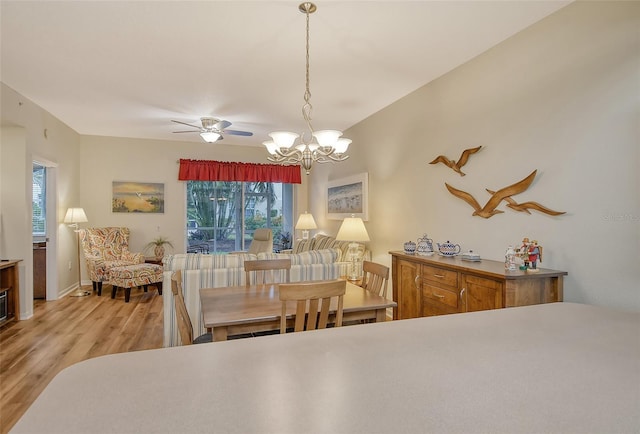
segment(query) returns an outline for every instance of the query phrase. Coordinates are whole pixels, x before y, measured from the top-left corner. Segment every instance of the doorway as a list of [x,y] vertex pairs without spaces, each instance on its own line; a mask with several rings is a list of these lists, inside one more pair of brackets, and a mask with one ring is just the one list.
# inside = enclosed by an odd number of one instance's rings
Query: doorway
[[57,300],[58,296],[57,285],[57,271],[55,253],[57,249],[57,194],[57,184],[56,180],[57,172],[56,164],[40,158],[34,158],[33,163],[32,226],[33,248],[33,299]]

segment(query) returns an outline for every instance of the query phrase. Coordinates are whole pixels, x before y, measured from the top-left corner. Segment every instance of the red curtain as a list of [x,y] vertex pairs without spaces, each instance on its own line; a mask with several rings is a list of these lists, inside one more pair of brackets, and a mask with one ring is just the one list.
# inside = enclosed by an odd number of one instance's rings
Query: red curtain
[[256,182],[273,182],[301,184],[301,169],[299,165],[285,166],[273,164],[242,163],[234,162],[224,162],[205,160],[198,160],[180,159],[179,180],[200,181],[233,181]]

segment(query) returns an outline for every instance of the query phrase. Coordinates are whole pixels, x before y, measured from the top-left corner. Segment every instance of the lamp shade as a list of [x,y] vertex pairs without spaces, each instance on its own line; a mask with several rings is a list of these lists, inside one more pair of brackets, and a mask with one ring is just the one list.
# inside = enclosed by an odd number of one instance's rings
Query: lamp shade
[[318,142],[319,146],[329,147],[333,147],[336,143],[338,139],[342,134],[342,132],[337,130],[322,130],[313,132],[313,136],[315,137]]
[[352,241],[365,242],[370,240],[362,219],[358,217],[348,217],[350,218],[345,218],[337,234],[336,239],[342,241]]
[[68,209],[64,218],[64,223],[78,223],[87,222],[88,220],[84,211],[83,208],[68,208]]
[[276,154],[276,150],[277,146],[272,140],[270,141],[264,141],[263,144],[271,155],[275,155]]
[[312,215],[306,212],[299,216],[299,218],[295,226],[295,229],[304,230],[316,229],[317,227],[316,223]]
[[206,131],[199,134],[201,135],[201,136],[206,142],[211,143],[216,142],[221,136],[219,133]]
[[290,148],[299,136],[300,135],[295,133],[282,131],[276,131],[278,132],[273,132],[269,134],[278,148]]
[[352,141],[351,139],[343,138],[339,138],[336,143],[334,147],[335,149],[335,153],[340,154],[342,154],[346,152],[348,148]]

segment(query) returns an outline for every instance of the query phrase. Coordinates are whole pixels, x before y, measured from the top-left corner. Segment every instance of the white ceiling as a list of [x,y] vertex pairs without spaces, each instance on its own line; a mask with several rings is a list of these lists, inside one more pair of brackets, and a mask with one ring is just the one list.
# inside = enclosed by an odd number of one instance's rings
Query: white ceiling
[[[211,116],[234,123],[230,128],[254,132],[254,137],[226,136],[221,143],[258,146],[272,130],[305,131],[301,112],[305,82],[305,16],[297,10],[299,1],[2,1],[0,15],[1,33],[1,81],[56,116],[80,134],[154,139],[202,141],[198,134],[175,134],[171,131],[188,129],[170,121],[198,122],[200,116]],[[567,1],[335,1],[317,1],[318,11],[310,16],[311,99],[315,129],[339,129],[344,130],[569,3]]]

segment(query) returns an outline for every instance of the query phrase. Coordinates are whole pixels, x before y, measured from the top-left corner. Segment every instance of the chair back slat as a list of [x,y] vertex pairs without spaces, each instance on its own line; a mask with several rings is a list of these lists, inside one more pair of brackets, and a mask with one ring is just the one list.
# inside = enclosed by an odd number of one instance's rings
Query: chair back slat
[[362,284],[361,286],[367,290],[378,295],[386,298],[389,275],[389,268],[383,265],[369,261],[363,261],[363,270],[364,274]]
[[284,284],[279,284],[279,295],[282,302],[281,319],[281,333],[286,333],[286,321],[287,301],[296,301],[296,315],[294,325],[294,332],[326,328],[329,323],[331,300],[336,298],[336,314],[334,323],[336,327],[342,326],[343,312],[343,299],[346,292],[346,281],[341,280],[334,281],[304,282]]
[[[253,284],[257,285],[261,284],[280,283],[288,283],[290,279],[291,259],[287,258],[285,259],[271,259],[244,261],[245,277],[245,282],[247,287]],[[284,270],[284,278],[281,278],[281,271]]]

